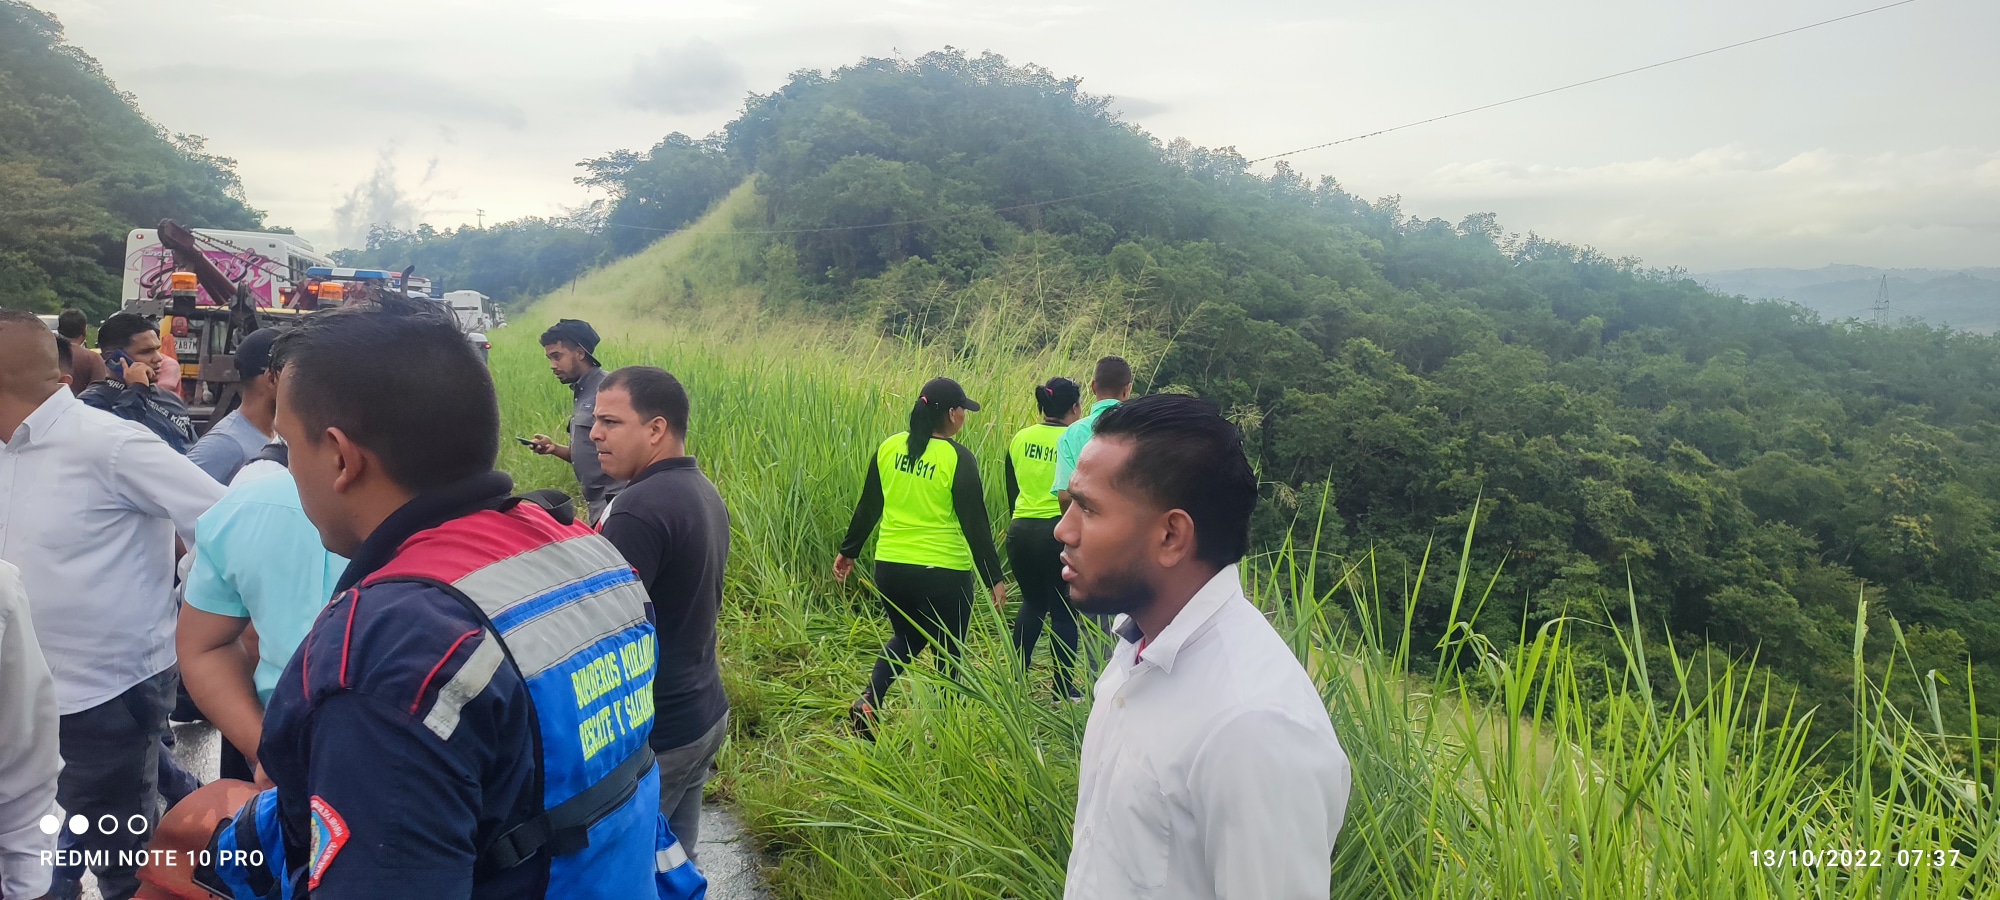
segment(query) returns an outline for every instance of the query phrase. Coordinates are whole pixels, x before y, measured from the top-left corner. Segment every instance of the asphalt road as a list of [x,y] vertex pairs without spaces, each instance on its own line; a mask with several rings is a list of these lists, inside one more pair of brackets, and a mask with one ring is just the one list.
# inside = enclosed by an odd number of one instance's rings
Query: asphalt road
[[[763,880],[761,862],[753,844],[732,812],[725,807],[711,804],[704,806],[697,856],[699,867],[709,879],[709,900],[768,900],[769,892]],[[175,755],[183,765],[205,783],[218,777],[220,736],[216,730],[205,723],[174,726],[176,740]],[[92,877],[86,874],[84,884],[85,900],[102,900]]]

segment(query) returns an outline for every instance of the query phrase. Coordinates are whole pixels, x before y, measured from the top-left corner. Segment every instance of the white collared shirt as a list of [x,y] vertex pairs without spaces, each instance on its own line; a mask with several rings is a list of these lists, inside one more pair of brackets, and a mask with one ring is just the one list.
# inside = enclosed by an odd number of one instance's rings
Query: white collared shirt
[[52,869],[41,861],[41,852],[56,850],[57,838],[40,827],[45,815],[63,816],[56,799],[57,778],[63,765],[59,752],[59,727],[53,679],[41,653],[16,567],[0,560],[0,897],[40,897],[49,890]]
[[1138,652],[1136,630],[1125,616],[1115,626],[1122,639],[1098,684],[1082,751],[1081,779],[1065,896],[1072,900],[1130,898],[1226,898],[1230,900],[1292,900],[1329,897],[1332,847],[1345,815],[1351,772],[1318,691],[1288,646],[1243,594],[1236,566],[1229,566],[1204,586],[1165,629]]
[[196,519],[221,497],[225,488],[150,432],[80,402],[67,390],[57,390],[0,446],[0,558],[19,566],[42,649],[56,680],[59,713],[69,715],[98,705],[174,665],[174,534],[192,546]]

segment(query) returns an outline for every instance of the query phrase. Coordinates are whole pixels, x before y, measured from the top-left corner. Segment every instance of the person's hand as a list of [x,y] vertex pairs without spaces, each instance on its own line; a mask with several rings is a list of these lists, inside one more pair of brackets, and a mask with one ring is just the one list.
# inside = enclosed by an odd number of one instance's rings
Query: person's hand
[[837,554],[833,567],[834,576],[837,582],[844,583],[852,571],[855,562],[841,554]]
[[151,386],[154,382],[154,373],[151,367],[135,361],[125,363],[123,369],[123,382],[129,386]]
[[1004,610],[1006,604],[1007,592],[1007,583],[1003,581],[992,586],[991,590],[992,600],[996,610]]
[[539,455],[551,455],[554,451],[555,445],[552,439],[544,434],[535,434],[530,441],[530,450]]

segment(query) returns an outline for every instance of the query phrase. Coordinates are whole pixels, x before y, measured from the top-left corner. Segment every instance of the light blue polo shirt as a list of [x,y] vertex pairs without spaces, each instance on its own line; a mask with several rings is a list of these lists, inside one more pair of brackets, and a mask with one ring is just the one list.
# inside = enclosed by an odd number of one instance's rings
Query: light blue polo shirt
[[194,562],[186,587],[185,602],[215,615],[250,619],[257,632],[259,657],[253,678],[260,701],[266,702],[294,651],[305,638],[320,610],[329,602],[348,561],[324,549],[318,532],[303,511],[295,482],[287,472],[237,485],[197,520]]
[[1112,399],[1096,401],[1085,416],[1069,426],[1059,438],[1057,444],[1057,457],[1051,494],[1066,491],[1082,450],[1094,435],[1095,423],[1103,412],[1117,405],[1122,401]]
[[218,422],[188,450],[188,458],[223,485],[230,484],[234,476],[246,463],[255,458],[272,438],[258,431],[238,410],[231,412]]

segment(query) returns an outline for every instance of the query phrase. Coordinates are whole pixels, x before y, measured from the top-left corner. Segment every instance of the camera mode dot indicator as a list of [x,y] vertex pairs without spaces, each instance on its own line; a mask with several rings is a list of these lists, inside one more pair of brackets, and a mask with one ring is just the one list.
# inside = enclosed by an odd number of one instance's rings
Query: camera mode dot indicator
[[88,830],[90,825],[89,820],[84,816],[79,814],[71,817],[69,821],[69,829],[74,834],[80,835],[85,834]]
[[60,817],[53,814],[49,814],[43,816],[40,820],[40,827],[42,832],[46,835],[55,835],[62,829],[62,821]]

